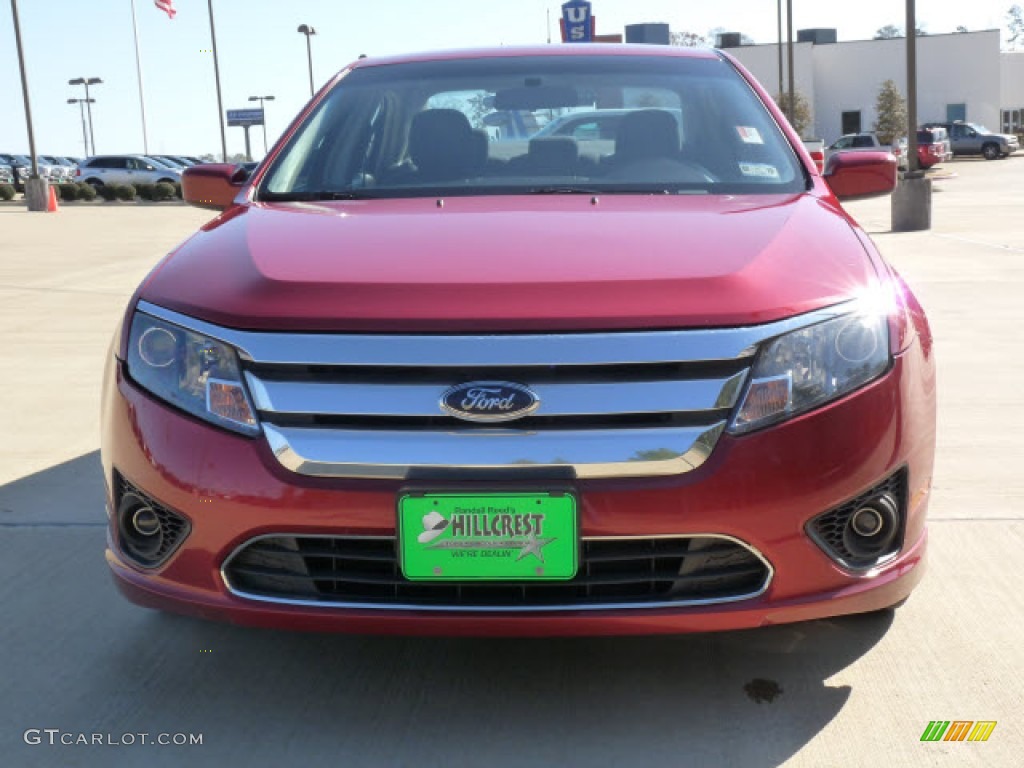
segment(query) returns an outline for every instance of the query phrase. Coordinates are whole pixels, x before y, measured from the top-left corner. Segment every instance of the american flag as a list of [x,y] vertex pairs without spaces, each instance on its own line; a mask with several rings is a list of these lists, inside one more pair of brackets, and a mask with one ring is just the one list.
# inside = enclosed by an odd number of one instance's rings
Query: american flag
[[173,0],[154,0],[155,6],[166,13],[170,19],[173,19],[177,12],[173,5]]

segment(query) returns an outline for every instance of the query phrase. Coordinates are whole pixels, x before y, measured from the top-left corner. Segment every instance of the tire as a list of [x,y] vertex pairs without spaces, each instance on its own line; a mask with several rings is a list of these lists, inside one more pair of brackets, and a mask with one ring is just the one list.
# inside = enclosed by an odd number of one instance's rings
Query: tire
[[101,180],[94,178],[88,178],[84,180],[84,183],[88,184],[95,189],[97,189],[104,186],[104,184]]
[[166,183],[174,185],[173,184],[175,183],[172,179],[166,178],[162,178],[157,181],[157,183]]
[[986,160],[994,160],[999,158],[1000,152],[998,145],[994,143],[985,143],[982,148],[982,154]]

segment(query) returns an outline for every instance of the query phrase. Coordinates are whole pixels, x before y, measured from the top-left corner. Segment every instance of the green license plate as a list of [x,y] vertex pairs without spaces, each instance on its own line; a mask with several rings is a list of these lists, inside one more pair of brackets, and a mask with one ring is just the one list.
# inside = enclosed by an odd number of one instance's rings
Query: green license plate
[[576,499],[570,493],[502,493],[488,494],[411,493],[400,496],[398,504],[398,534],[401,568],[406,579],[417,581],[496,581],[569,580],[576,576],[578,561],[578,529]]

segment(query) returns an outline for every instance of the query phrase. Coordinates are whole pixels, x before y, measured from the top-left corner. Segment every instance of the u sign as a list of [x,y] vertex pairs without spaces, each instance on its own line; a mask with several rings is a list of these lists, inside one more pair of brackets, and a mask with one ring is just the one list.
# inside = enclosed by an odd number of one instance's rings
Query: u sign
[[586,0],[571,0],[562,5],[561,29],[563,42],[574,43],[588,43],[593,41],[594,18],[592,14],[591,3]]

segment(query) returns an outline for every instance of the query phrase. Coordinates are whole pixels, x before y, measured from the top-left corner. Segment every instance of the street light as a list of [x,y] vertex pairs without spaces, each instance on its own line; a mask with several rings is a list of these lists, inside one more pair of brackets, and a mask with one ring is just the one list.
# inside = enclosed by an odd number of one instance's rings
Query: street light
[[266,121],[266,117],[264,105],[264,101],[272,101],[276,99],[273,95],[269,95],[265,96],[250,96],[248,100],[251,101],[260,101],[260,108],[263,115],[263,128],[264,150],[266,156],[268,149],[267,144]]
[[310,94],[312,99],[314,93],[314,84],[310,37],[317,34],[315,28],[307,24],[303,24],[298,27],[297,31],[306,36],[310,87]]
[[91,104],[96,102],[89,95],[89,86],[103,83],[102,79],[98,78],[76,78],[68,81],[68,85],[83,85],[85,89],[85,97],[86,109],[88,114],[89,134],[91,141],[91,150],[90,155],[96,155],[95,142],[95,136],[93,126],[91,111]]
[[84,147],[83,151],[87,156],[89,153],[89,148],[88,135],[86,129],[85,107],[87,103],[92,103],[96,101],[93,99],[84,99],[70,98],[66,100],[68,104],[78,104],[80,107],[83,135],[83,141]]

